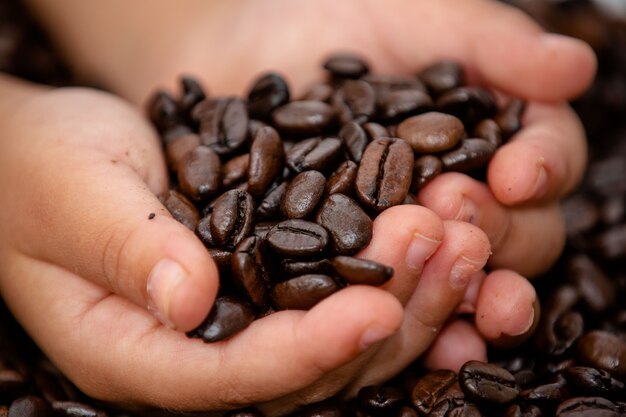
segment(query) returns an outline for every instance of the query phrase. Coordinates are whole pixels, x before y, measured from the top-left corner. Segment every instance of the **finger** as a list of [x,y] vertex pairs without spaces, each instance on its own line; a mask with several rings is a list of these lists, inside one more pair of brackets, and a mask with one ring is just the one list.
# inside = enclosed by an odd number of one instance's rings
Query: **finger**
[[522,342],[531,335],[539,320],[539,303],[534,287],[522,276],[512,271],[504,270],[497,270],[488,274],[482,284],[476,305],[475,322],[477,328],[482,336],[496,346],[510,348]]
[[485,341],[472,324],[462,319],[456,319],[445,325],[423,358],[423,363],[425,367],[432,370],[441,369],[448,369],[458,372],[464,363],[471,360],[475,360],[487,362],[487,347]]
[[523,121],[524,127],[511,141],[500,148],[493,157],[488,169],[488,183],[497,199],[506,205],[543,202],[560,198],[572,190],[581,179],[585,168],[587,153],[584,129],[573,110],[565,104],[555,105],[533,103],[528,109]]
[[[2,289],[13,311],[36,341],[60,368],[82,390],[95,398],[120,403],[156,406],[178,410],[226,409],[264,402],[310,385],[325,373],[351,360],[370,345],[393,333],[401,325],[402,309],[395,297],[376,288],[361,286],[349,287],[325,299],[309,311],[281,311],[255,321],[247,329],[228,340],[207,344],[162,326],[146,312],[121,297],[110,295],[96,286],[65,270],[23,256],[12,263],[11,273],[21,280],[6,280]],[[342,387],[330,386],[330,395]],[[146,384],[147,380],[158,380],[159,384]]]
[[[39,154],[30,152],[27,161],[17,159],[14,163],[37,168],[18,186],[28,190],[30,198],[16,199],[17,214],[11,227],[15,228],[14,246],[30,256],[59,265],[110,291],[127,298],[141,306],[150,308],[164,323],[184,331],[199,325],[208,312],[217,288],[217,273],[213,262],[200,241],[187,229],[172,218],[154,194],[166,188],[167,180],[157,140],[143,119],[120,100],[107,96],[77,90],[55,94],[50,104],[44,99],[23,115],[45,114],[41,119],[19,121],[34,124],[34,138],[50,139],[44,131],[39,135],[37,130],[63,132],[63,139],[45,143],[46,151]],[[102,109],[77,121],[76,114],[86,113],[81,108]],[[50,106],[62,99],[68,102],[67,107]],[[16,190],[14,196],[24,192]]]
[[[428,62],[443,58],[454,58],[464,63],[489,85],[516,96],[540,100],[562,100],[577,96],[589,86],[595,73],[596,60],[592,49],[582,41],[553,34],[544,34],[538,25],[522,12],[514,8],[492,1],[478,0],[459,2],[450,0],[434,2],[414,2],[403,0],[397,0],[384,8],[369,10],[373,27],[382,39],[388,58],[374,61],[381,62],[384,70],[391,70],[393,65],[401,65],[408,69],[422,67]],[[418,42],[414,41],[430,39],[433,34],[437,34],[437,42]],[[416,25],[406,22],[424,22]]]
[[489,261],[490,268],[504,267],[515,270],[524,276],[533,277],[543,272],[553,264],[561,253],[565,243],[565,235],[563,219],[558,203],[537,206],[509,207],[502,205],[494,196],[485,184],[459,173],[446,173],[437,177],[421,190],[418,196],[420,203],[429,208],[442,218],[469,222],[481,228],[488,236],[493,253]]

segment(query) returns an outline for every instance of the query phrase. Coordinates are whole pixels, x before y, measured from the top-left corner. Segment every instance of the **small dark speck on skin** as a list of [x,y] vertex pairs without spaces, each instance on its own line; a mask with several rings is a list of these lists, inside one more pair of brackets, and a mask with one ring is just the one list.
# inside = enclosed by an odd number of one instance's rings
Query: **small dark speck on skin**
[[148,219],[151,220],[155,218],[156,214],[153,212],[149,214]]
[[117,164],[119,162],[117,160],[113,159],[109,161],[113,164]]

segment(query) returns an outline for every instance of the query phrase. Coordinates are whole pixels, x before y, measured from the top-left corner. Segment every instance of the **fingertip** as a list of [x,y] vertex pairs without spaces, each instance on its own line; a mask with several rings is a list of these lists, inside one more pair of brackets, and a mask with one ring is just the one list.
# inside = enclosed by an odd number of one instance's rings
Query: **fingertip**
[[463,320],[456,320],[447,324],[435,340],[428,351],[423,357],[424,365],[429,369],[450,369],[457,373],[465,362],[472,360],[487,361],[487,351],[485,342],[475,328],[469,323]]

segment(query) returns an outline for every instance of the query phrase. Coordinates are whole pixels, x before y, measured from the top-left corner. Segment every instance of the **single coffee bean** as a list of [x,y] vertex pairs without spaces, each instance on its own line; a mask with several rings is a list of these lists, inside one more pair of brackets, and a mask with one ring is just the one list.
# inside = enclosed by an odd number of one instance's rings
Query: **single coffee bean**
[[234,157],[230,159],[224,164],[222,166],[222,184],[224,188],[228,188],[247,179],[250,157],[249,153],[245,153]]
[[497,123],[492,119],[484,119],[478,123],[474,129],[474,136],[486,140],[497,148],[502,144],[502,133],[501,129]]
[[587,255],[579,254],[571,257],[567,260],[566,269],[571,280],[576,286],[581,299],[589,310],[598,313],[606,310],[613,306],[615,299],[616,290],[613,283],[596,263]]
[[232,278],[235,284],[250,300],[255,307],[260,311],[266,310],[269,306],[267,284],[268,278],[261,251],[262,240],[254,235],[241,241],[234,251],[231,260],[231,264]]
[[615,404],[609,400],[601,397],[575,397],[567,400],[560,404],[556,411],[556,417],[584,417],[588,416],[599,417],[623,417],[623,415]]
[[494,116],[496,109],[495,99],[492,93],[481,87],[471,86],[473,87],[461,87],[450,90],[439,97],[436,102],[436,107],[442,112],[450,114],[455,116],[462,120],[465,126],[473,127],[480,121]]
[[398,125],[397,136],[407,141],[416,152],[425,153],[435,153],[451,149],[455,147],[463,137],[465,132],[463,124],[457,117],[443,113],[437,112],[430,112],[406,119]]
[[246,141],[248,137],[248,123],[249,119],[245,103],[241,98],[229,98],[227,99],[207,99],[197,104],[192,111],[192,117],[200,123],[199,133],[201,138],[202,144],[209,147],[220,155],[225,155],[233,153],[241,147]]
[[282,199],[286,191],[288,186],[288,182],[281,182],[269,190],[260,203],[257,208],[256,213],[259,219],[267,219],[275,217],[276,215],[280,213],[280,207]]
[[356,55],[347,53],[343,53],[330,56],[324,61],[323,66],[324,69],[330,72],[333,77],[342,78],[351,78],[355,79],[361,77],[369,72],[369,68],[366,62],[360,57]]
[[332,271],[331,262],[325,258],[324,259],[308,261],[304,260],[282,259],[280,263],[280,269],[282,273],[289,277],[311,274],[327,274]]
[[182,89],[182,95],[179,102],[179,106],[182,113],[189,118],[194,107],[206,98],[206,93],[198,81],[198,80],[189,75],[180,77],[180,82]]
[[370,385],[360,389],[357,395],[357,400],[361,409],[373,416],[383,416],[394,415],[404,403],[405,397],[403,391],[396,387],[392,386],[386,386]]
[[372,237],[372,233],[373,223],[371,219],[355,201],[342,194],[331,194],[322,204],[317,215],[316,221],[325,228],[329,232],[330,236],[332,252],[339,255],[353,255],[368,245]]
[[354,190],[354,185],[358,166],[355,162],[348,160],[340,164],[335,171],[331,174],[326,183],[325,193],[328,195],[337,193],[347,195],[352,195]]
[[413,179],[412,179],[410,191],[417,194],[422,188],[443,171],[443,163],[437,156],[431,155],[424,155],[415,159],[413,170]]
[[329,102],[334,92],[333,87],[326,82],[318,82],[311,85],[302,96],[299,100],[306,101],[314,101]]
[[210,221],[211,236],[218,246],[231,250],[241,242],[250,233],[252,226],[254,209],[254,201],[248,192],[236,190],[227,191],[216,200]]
[[478,407],[474,404],[458,398],[454,398],[441,401],[434,406],[432,410],[428,415],[428,417],[482,417],[483,415]]
[[218,192],[221,185],[221,163],[219,157],[211,148],[204,146],[199,146],[192,150],[187,156],[178,166],[178,180],[181,188],[185,195],[196,201],[204,200]]
[[51,404],[54,411],[54,415],[57,417],[107,417],[107,414],[103,411],[96,409],[91,406],[87,404],[77,402],[67,401],[55,401]]
[[614,227],[599,234],[595,237],[593,245],[595,252],[599,254],[602,259],[612,260],[613,259],[620,259],[626,257],[626,224]]
[[452,89],[462,86],[465,82],[465,72],[463,68],[459,63],[452,61],[440,61],[425,67],[419,74],[420,79],[422,80],[433,95],[438,96]]
[[275,129],[269,126],[258,129],[254,137],[250,150],[250,158],[248,172],[248,189],[251,195],[255,198],[263,196],[269,187],[276,178],[283,168],[284,160],[284,155],[283,146],[279,136]]
[[183,134],[166,143],[165,152],[168,167],[172,172],[176,173],[178,169],[178,165],[182,163],[191,152],[200,145],[200,139],[198,135],[194,133]]
[[393,268],[373,261],[345,256],[339,256],[332,258],[331,263],[334,271],[349,284],[361,284],[377,286],[381,285],[390,280],[393,275]]
[[257,79],[251,88],[248,94],[248,110],[250,117],[262,120],[266,120],[270,118],[272,112],[277,108],[289,102],[290,96],[289,88],[283,77],[276,73],[270,72]]
[[366,149],[357,172],[356,183],[356,192],[360,201],[369,208],[380,211],[402,203],[408,193],[411,181],[414,161],[413,153],[407,142],[401,139],[390,138],[377,140],[370,143]]
[[326,181],[324,175],[317,171],[312,170],[305,171],[297,175],[289,184],[281,202],[281,209],[283,214],[290,219],[301,219],[310,215],[317,206],[324,192]]
[[211,229],[211,221],[212,211],[203,217],[197,224],[195,231],[196,234],[207,248],[215,247],[217,244],[212,234]]
[[292,171],[297,173],[309,170],[316,170],[322,172],[326,172],[333,167],[341,152],[342,145],[341,140],[334,138],[321,139],[316,137],[304,140],[299,142],[289,149],[286,155],[286,164]]
[[569,348],[573,342],[571,337],[565,338],[558,334],[556,330],[556,324],[562,315],[564,315],[580,298],[579,292],[572,286],[568,285],[564,285],[559,288],[544,302],[542,310],[542,315],[535,340],[538,350],[546,352],[553,355],[559,355]]
[[149,118],[156,128],[161,132],[169,130],[181,124],[181,118],[176,100],[168,93],[164,91],[157,91],[150,99],[147,106]]
[[559,373],[554,380],[547,383],[535,386],[522,392],[521,396],[526,402],[530,402],[542,407],[555,405],[561,402],[570,396],[570,394],[567,388],[567,382]]
[[374,89],[378,97],[383,98],[392,91],[405,90],[419,90],[427,93],[427,89],[422,81],[415,77],[411,76],[392,74],[368,74],[360,78],[364,81],[368,82]]
[[598,330],[595,330],[585,334],[578,342],[576,351],[577,357],[581,363],[607,371],[614,377],[622,379],[626,377],[626,341],[617,336],[607,332]]
[[206,342],[215,342],[229,338],[247,327],[255,318],[253,307],[248,302],[233,296],[226,295],[217,297],[209,314],[203,323],[197,328],[186,334],[190,337],[203,339]]
[[502,132],[503,139],[508,139],[520,130],[522,125],[522,118],[526,108],[526,101],[516,98],[510,100],[498,114],[495,118],[495,120]]
[[342,124],[354,121],[358,123],[363,123],[369,120],[374,114],[376,107],[376,97],[374,89],[367,82],[360,80],[347,80],[336,93],[332,96],[331,103],[334,107]]
[[459,382],[461,387],[467,398],[473,401],[481,403],[485,402],[499,404],[504,404],[512,401],[519,395],[520,391],[512,374],[505,369],[493,364],[476,361],[468,361],[462,367],[459,373]]
[[369,142],[367,133],[359,123],[355,122],[349,122],[344,124],[339,132],[338,136],[343,142],[346,149],[347,157],[353,161],[359,163],[366,148]]
[[303,220],[294,219],[284,221],[279,223],[267,233],[266,240],[270,247],[277,253],[288,257],[297,258],[319,255],[324,251],[328,243],[328,233],[325,228],[315,223]]
[[271,291],[271,297],[274,307],[279,310],[285,310],[289,309],[300,310],[309,310],[320,301],[339,290],[340,288],[332,278],[326,275],[311,274],[297,277],[276,284]]
[[497,149],[494,145],[486,140],[477,138],[475,139],[465,139],[461,141],[461,146],[445,153],[440,157],[443,164],[444,170],[451,171],[456,171],[466,173],[485,167]]
[[230,272],[232,252],[218,248],[207,248],[207,250],[216,264],[221,277]]
[[619,195],[606,198],[600,207],[600,219],[604,225],[611,227],[612,226],[616,226],[626,220],[626,199],[622,196]]
[[370,140],[373,140],[392,137],[386,127],[380,124],[373,122],[363,123],[362,127],[365,132]]
[[280,131],[287,134],[300,135],[318,135],[325,131],[335,120],[335,111],[333,107],[323,102],[315,101],[292,101],[276,109],[272,114],[273,125]]
[[167,209],[173,218],[191,230],[195,230],[200,218],[200,214],[193,204],[182,194],[174,190],[169,190],[159,196],[159,200]]
[[430,96],[426,93],[419,89],[407,89],[405,90],[399,90],[390,92],[383,98],[379,104],[380,117],[387,121],[394,121],[400,118],[426,112],[433,109],[434,104]]
[[266,222],[257,222],[254,226],[253,234],[258,237],[264,240],[266,238],[267,234],[273,227],[279,223],[278,221],[268,221]]
[[573,366],[563,371],[563,375],[569,385],[570,389],[576,393],[583,395],[598,396],[614,395],[624,390],[624,383],[614,378],[606,371],[589,367],[577,366]]
[[411,391],[411,402],[421,414],[427,415],[437,403],[441,400],[443,396],[451,387],[457,383],[457,376],[455,372],[450,370],[441,369],[432,371],[420,378]]
[[47,401],[46,401],[40,397],[33,395],[25,395],[27,396],[20,397],[14,400],[11,404],[8,410],[8,417],[48,417],[52,416],[52,411],[50,406]]

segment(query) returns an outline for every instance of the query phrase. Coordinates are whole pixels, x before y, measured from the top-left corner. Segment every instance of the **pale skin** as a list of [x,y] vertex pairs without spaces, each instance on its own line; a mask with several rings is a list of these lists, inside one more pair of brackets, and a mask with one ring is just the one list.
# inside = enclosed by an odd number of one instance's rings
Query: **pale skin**
[[[485,359],[486,340],[497,344],[527,333],[537,319],[535,292],[526,279],[546,270],[560,253],[564,237],[558,201],[581,179],[586,155],[583,129],[565,101],[583,92],[594,75],[596,60],[588,47],[577,41],[543,33],[529,18],[503,5],[486,0],[392,1],[319,1],[139,2],[29,1],[77,72],[98,80],[123,99],[88,89],[46,89],[0,75],[0,186],[3,190],[0,217],[0,290],[14,314],[51,359],[85,392],[104,401],[189,410],[215,410],[258,404],[272,415],[339,393],[350,396],[362,385],[382,382],[420,356],[427,366],[457,368],[467,359]],[[471,80],[530,101],[523,130],[498,152],[489,166],[488,185],[458,174],[443,174],[418,194],[422,206],[395,206],[376,219],[372,243],[359,255],[394,266],[394,279],[383,288],[353,286],[333,295],[307,312],[285,311],[262,318],[231,340],[209,345],[183,336],[206,316],[217,290],[217,270],[198,238],[170,217],[155,196],[168,186],[159,140],[140,112],[147,97],[158,85],[173,89],[180,73],[197,75],[213,95],[243,93],[258,73],[272,68],[286,75],[295,94],[320,76],[318,65],[327,53],[340,49],[358,50],[372,62],[374,72],[414,74],[420,67],[443,57],[458,59],[468,67]],[[458,310],[475,312],[474,323],[454,319]]]

